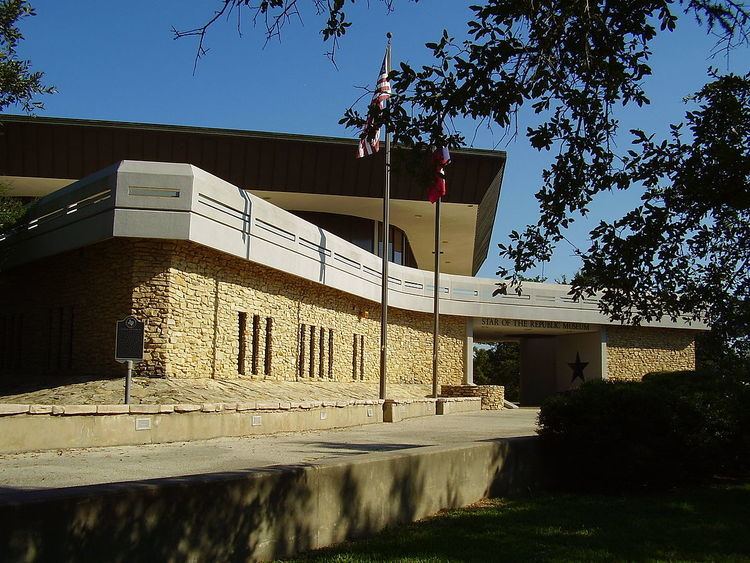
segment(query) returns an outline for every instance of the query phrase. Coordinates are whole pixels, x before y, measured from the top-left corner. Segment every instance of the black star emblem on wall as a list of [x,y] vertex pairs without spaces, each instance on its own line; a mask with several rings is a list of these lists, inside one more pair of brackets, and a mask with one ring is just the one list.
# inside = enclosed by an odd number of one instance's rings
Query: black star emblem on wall
[[576,361],[573,363],[568,363],[573,372],[571,382],[572,384],[578,378],[580,378],[582,382],[585,382],[585,377],[583,371],[585,367],[590,363],[586,362],[581,362],[579,353],[577,351],[576,356]]

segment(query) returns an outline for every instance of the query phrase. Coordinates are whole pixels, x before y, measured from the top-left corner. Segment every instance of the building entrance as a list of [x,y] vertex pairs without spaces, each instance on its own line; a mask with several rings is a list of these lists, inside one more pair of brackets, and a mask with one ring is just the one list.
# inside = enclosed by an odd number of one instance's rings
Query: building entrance
[[606,333],[600,326],[583,323],[518,319],[474,318],[473,323],[473,342],[478,343],[516,342],[518,346],[519,389],[517,398],[522,406],[537,406],[548,396],[576,388],[586,381],[606,378]]
[[504,387],[504,400],[518,404],[520,399],[520,350],[519,341],[512,339],[506,339],[490,343],[481,342],[475,344],[473,356],[473,380],[476,385],[500,385]]

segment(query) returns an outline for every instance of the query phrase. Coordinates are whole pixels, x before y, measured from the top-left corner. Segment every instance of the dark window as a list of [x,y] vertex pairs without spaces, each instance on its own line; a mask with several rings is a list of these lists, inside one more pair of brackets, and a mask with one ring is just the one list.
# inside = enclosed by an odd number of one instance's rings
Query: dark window
[[271,375],[272,359],[272,342],[273,320],[271,317],[266,317],[266,334],[265,343],[264,366],[264,373],[267,377]]
[[352,369],[352,377],[355,381],[357,379],[358,359],[358,335],[354,334],[353,337],[353,346]]
[[258,372],[260,337],[260,315],[253,315],[253,329],[252,352],[252,374],[257,376]]
[[0,317],[0,369],[4,369],[7,367],[8,353],[7,355],[8,349],[6,342],[6,338],[8,333],[8,329],[7,324],[8,323],[6,314]]
[[[383,252],[383,223],[378,222],[378,233],[377,237],[378,241],[378,246],[377,255],[382,258]],[[389,241],[391,241],[393,237],[389,237]],[[390,243],[389,246],[390,249]]]
[[360,335],[360,344],[359,349],[360,353],[359,360],[359,377],[362,381],[364,377],[364,352],[365,348],[364,343],[364,335]]
[[238,312],[238,352],[237,365],[238,373],[242,375],[246,374],[246,366],[245,368],[246,360],[247,336],[247,312]]
[[[53,372],[72,368],[73,362],[73,306],[49,307],[48,313],[47,360],[47,369]],[[12,347],[9,352],[11,358],[15,358],[20,351],[22,343],[22,319],[20,315],[13,315],[11,339]]]
[[304,324],[300,324],[300,329],[299,350],[298,367],[298,374],[299,378],[304,377],[305,354],[306,342],[306,328]]
[[329,329],[328,338],[328,378],[333,380],[333,360],[334,338],[333,329]]
[[373,233],[373,222],[370,220],[361,219],[363,220],[354,221],[351,225],[351,238],[347,239],[348,240],[359,247],[369,252],[373,252],[374,248]]
[[325,329],[322,327],[320,327],[319,332],[319,363],[318,378],[324,378],[326,373],[324,362],[325,362],[324,348],[325,346]]
[[405,237],[402,231],[394,230],[392,238],[392,250],[393,248],[392,261],[395,263],[404,265],[404,241]]
[[67,367],[72,369],[73,365],[73,352],[74,330],[74,311],[73,307],[69,307],[68,332],[68,363]]
[[310,378],[314,378],[315,366],[316,352],[315,354],[316,340],[316,331],[314,326],[310,326],[310,339],[309,362],[308,366],[309,372],[308,374]]
[[[328,213],[304,211],[294,211],[296,215],[335,235],[340,237],[370,252],[374,252],[375,242],[373,237],[375,222],[371,219]],[[408,239],[403,231],[397,227],[391,225],[389,231],[389,260],[395,263],[413,267],[417,267]],[[382,223],[378,222],[378,256],[382,256]]]
[[352,370],[352,378],[355,380],[363,380],[364,376],[364,347],[365,349],[364,340],[364,335],[354,334],[353,337],[353,347]]
[[14,330],[14,345],[12,351],[13,365],[14,369],[19,369],[22,365],[24,359],[23,350],[23,341],[24,319],[23,314],[19,314],[15,315]]
[[[397,227],[391,225],[389,231],[389,259],[391,262],[411,267],[417,267],[408,239],[403,231]],[[382,223],[378,222],[378,256],[382,256],[383,238],[383,232]]]
[[[21,367],[24,360],[22,347],[23,345],[23,314],[12,313],[3,315],[0,319],[0,368],[5,369],[17,369]],[[52,367],[58,367],[56,364]],[[59,338],[59,334],[55,335]]]

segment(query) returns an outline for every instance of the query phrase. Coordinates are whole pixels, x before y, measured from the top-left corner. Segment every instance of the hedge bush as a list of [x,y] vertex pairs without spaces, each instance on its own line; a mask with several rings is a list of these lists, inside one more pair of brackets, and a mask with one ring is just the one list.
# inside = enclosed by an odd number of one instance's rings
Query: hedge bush
[[563,486],[579,490],[618,490],[638,488],[662,488],[686,482],[704,480],[716,474],[742,472],[750,468],[750,390],[747,385],[733,378],[698,372],[651,373],[641,382],[588,382],[577,390],[551,397],[543,404],[539,417],[539,433],[546,445],[550,463],[554,464]]

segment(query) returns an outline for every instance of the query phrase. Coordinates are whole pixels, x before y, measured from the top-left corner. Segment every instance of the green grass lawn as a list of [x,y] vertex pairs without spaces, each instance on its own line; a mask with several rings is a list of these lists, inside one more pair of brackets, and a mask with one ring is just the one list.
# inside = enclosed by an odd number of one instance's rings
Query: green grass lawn
[[450,511],[418,523],[388,530],[375,537],[307,554],[307,560],[334,561],[449,561],[604,560],[715,560],[750,561],[750,482],[740,485],[720,485],[667,493],[619,496],[544,494],[518,499],[501,499],[486,501],[475,507]]

